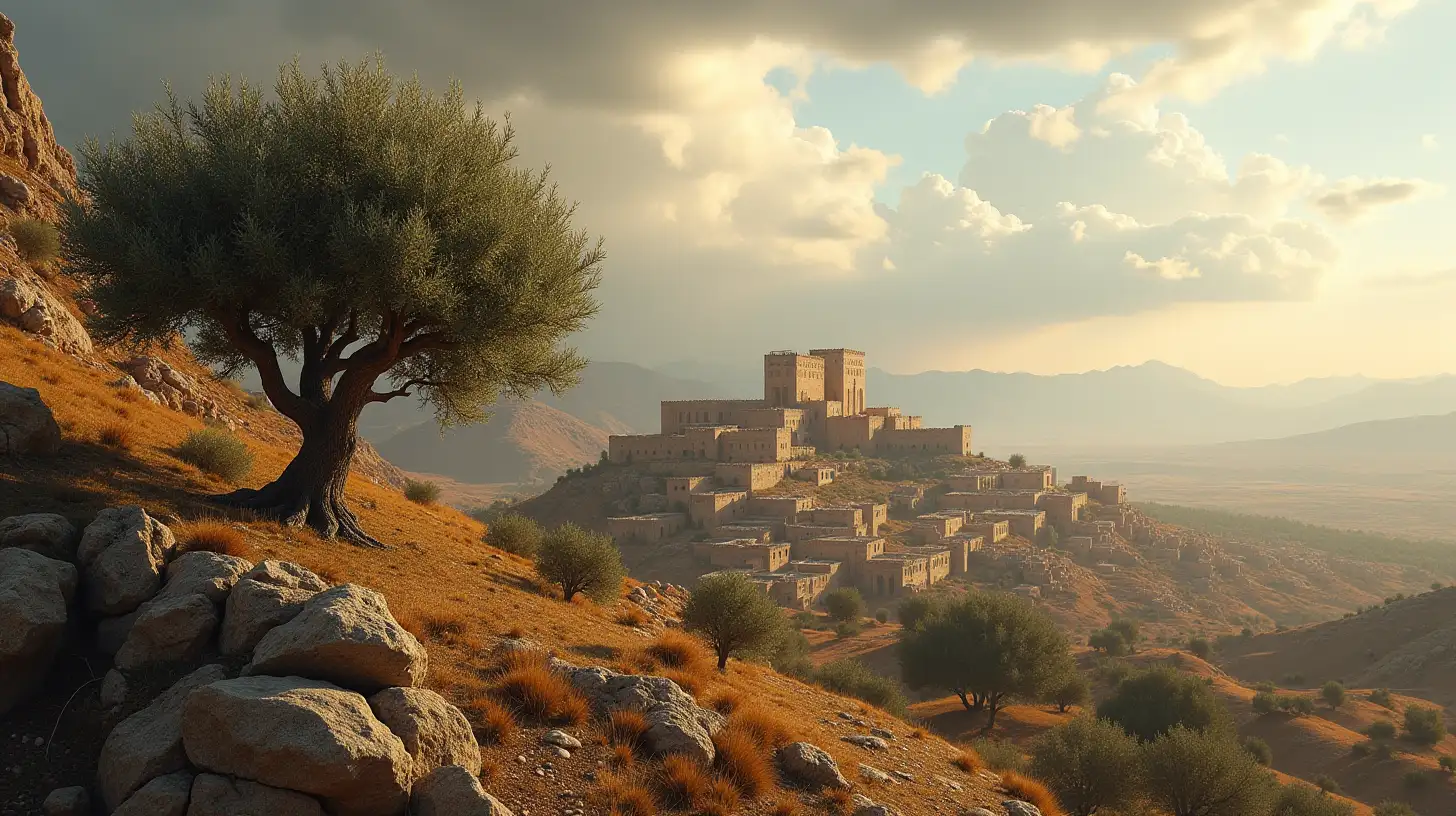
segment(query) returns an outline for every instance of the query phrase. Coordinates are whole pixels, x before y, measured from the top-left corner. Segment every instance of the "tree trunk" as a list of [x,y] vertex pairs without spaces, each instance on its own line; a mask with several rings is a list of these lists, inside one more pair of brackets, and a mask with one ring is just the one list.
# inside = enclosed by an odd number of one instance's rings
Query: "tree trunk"
[[955,692],[966,710],[971,711],[975,710],[970,700],[968,699],[967,694],[964,690],[956,689]]
[[723,650],[719,650],[718,655],[717,668],[720,673],[726,673],[726,668],[729,658],[729,651],[725,649]]
[[988,712],[988,718],[983,730],[989,732],[994,729],[996,717],[1000,706],[997,702],[989,702],[985,705]]
[[318,421],[301,427],[303,442],[297,454],[275,481],[259,489],[243,488],[218,498],[223,504],[255,511],[265,517],[291,527],[307,526],[325,538],[339,538],[361,547],[388,549],[364,531],[345,501],[345,489],[351,463],[357,444],[357,419],[363,405],[351,406],[334,399],[320,413]]

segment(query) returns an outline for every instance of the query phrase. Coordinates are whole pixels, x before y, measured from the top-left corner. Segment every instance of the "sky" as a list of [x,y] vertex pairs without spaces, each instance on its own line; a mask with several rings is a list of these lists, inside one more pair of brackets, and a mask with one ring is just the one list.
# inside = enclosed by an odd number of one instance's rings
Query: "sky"
[[607,241],[601,313],[576,342],[589,357],[654,364],[686,358],[748,366],[766,349],[846,346],[867,350],[870,364],[894,372],[973,369],[1062,373],[1161,359],[1232,386],[1355,373],[1395,378],[1456,371],[1456,105],[1456,59],[1447,42],[1456,25],[1456,0],[1181,0],[1014,0],[845,3],[834,0],[654,0],[501,2],[349,0],[219,0],[201,5],[183,0],[21,0],[10,5],[23,67],[64,143],[127,135],[130,114],[162,99],[164,78],[185,98],[196,96],[209,75],[232,74],[270,85],[280,64],[298,56],[306,66],[382,53],[391,69],[441,88],[454,77],[494,115],[511,114],[523,163],[550,166],[563,193],[580,202],[578,224]]

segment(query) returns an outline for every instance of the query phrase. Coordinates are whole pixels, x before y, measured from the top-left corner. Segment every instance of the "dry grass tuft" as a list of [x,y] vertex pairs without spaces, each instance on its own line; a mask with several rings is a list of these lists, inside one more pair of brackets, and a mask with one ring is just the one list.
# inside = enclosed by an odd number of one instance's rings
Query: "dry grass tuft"
[[626,603],[622,607],[618,612],[616,618],[616,622],[624,626],[633,627],[639,627],[645,625],[651,618],[644,610],[634,604]]
[[487,786],[499,776],[500,768],[499,763],[494,759],[487,756],[482,758],[480,778],[483,785]]
[[419,624],[428,639],[438,642],[452,642],[467,631],[467,621],[462,613],[451,611],[449,612],[431,612],[419,616]]
[[679,630],[670,629],[665,631],[644,649],[644,654],[656,665],[666,669],[673,669],[689,672],[700,672],[712,667],[712,659],[705,645],[695,637]]
[[120,423],[115,423],[104,426],[98,433],[98,441],[101,445],[118,450],[128,450],[133,446],[134,435],[130,427]]
[[712,709],[725,716],[729,715],[743,706],[745,702],[743,694],[735,689],[730,688],[722,691],[711,700],[709,704]]
[[644,714],[637,709],[618,709],[610,713],[606,731],[607,738],[612,745],[625,746],[634,752],[642,749],[643,739],[649,727]]
[[203,551],[254,560],[253,549],[243,533],[225,522],[215,521],[204,521],[190,524],[186,527],[183,537],[183,549],[188,552]]
[[738,809],[740,797],[739,792],[731,780],[721,777],[713,779],[698,810],[700,816],[730,816]]
[[515,626],[504,633],[504,637],[512,639],[520,639],[525,637],[525,631],[518,626]]
[[929,732],[923,727],[916,727],[911,731],[909,735],[912,739],[923,740],[929,736]]
[[629,769],[634,766],[636,757],[635,753],[632,746],[624,744],[617,744],[612,747],[612,754],[609,760],[613,766],[619,769]]
[[799,816],[800,810],[800,806],[798,802],[793,800],[781,800],[775,804],[771,812],[773,816]]
[[699,803],[708,792],[713,780],[706,770],[698,763],[680,754],[671,754],[663,759],[659,781],[660,796],[664,806],[675,809],[689,809]]
[[984,761],[974,750],[968,748],[964,749],[951,760],[951,764],[957,768],[968,774],[974,774],[986,767]]
[[700,696],[704,689],[704,683],[701,675],[690,671],[677,669],[666,669],[659,672],[661,676],[672,681],[684,690],[695,697]]
[[543,655],[517,652],[508,656],[504,672],[495,682],[491,692],[518,715],[541,723],[583,725],[589,716],[589,703],[567,680],[550,670]]
[[736,789],[749,799],[758,798],[774,787],[776,776],[768,755],[752,732],[731,722],[712,738],[716,752],[715,765],[724,778],[730,781]]
[[518,727],[515,717],[509,709],[490,697],[482,696],[472,700],[464,706],[464,712],[474,731],[477,741],[483,744],[500,745],[507,741],[516,731]]
[[1001,785],[1011,796],[1034,805],[1045,816],[1066,816],[1055,797],[1040,781],[1016,772],[1005,772],[1001,778]]
[[847,788],[828,788],[823,795],[825,810],[830,814],[849,814],[854,806],[853,793]]
[[744,705],[729,717],[727,727],[741,731],[749,735],[762,751],[770,753],[797,740],[796,732],[790,724],[778,715],[762,708]]
[[639,784],[627,777],[611,773],[604,773],[599,776],[598,786],[592,793],[591,797],[600,807],[604,808],[613,816],[654,816],[656,809],[652,794]]

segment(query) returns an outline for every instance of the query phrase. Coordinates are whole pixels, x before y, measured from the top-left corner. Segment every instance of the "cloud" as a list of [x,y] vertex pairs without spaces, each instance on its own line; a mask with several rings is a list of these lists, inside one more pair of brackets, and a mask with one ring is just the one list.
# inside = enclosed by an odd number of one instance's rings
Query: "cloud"
[[1439,186],[1417,179],[1382,178],[1378,179],[1366,179],[1348,176],[1316,194],[1311,202],[1314,208],[1326,217],[1339,222],[1351,222],[1361,220],[1377,210],[1414,199],[1421,196],[1441,192]]
[[1439,143],[1436,134],[1425,134],[1421,136],[1420,142],[1423,149],[1430,151],[1434,151],[1439,149]]

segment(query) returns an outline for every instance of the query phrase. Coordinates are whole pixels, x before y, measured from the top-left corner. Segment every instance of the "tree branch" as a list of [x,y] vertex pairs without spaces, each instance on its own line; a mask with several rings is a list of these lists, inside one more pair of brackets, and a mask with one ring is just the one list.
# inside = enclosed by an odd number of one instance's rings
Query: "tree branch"
[[421,379],[411,379],[395,390],[387,392],[379,392],[371,391],[368,402],[386,402],[399,397],[407,397],[411,395],[410,388],[423,387],[443,387],[448,386],[448,382],[435,380]]
[[276,408],[301,428],[310,423],[314,415],[314,409],[289,388],[281,370],[276,349],[269,343],[258,337],[249,323],[246,312],[215,309],[209,312],[222,328],[231,343],[254,364],[259,373],[265,393]]

